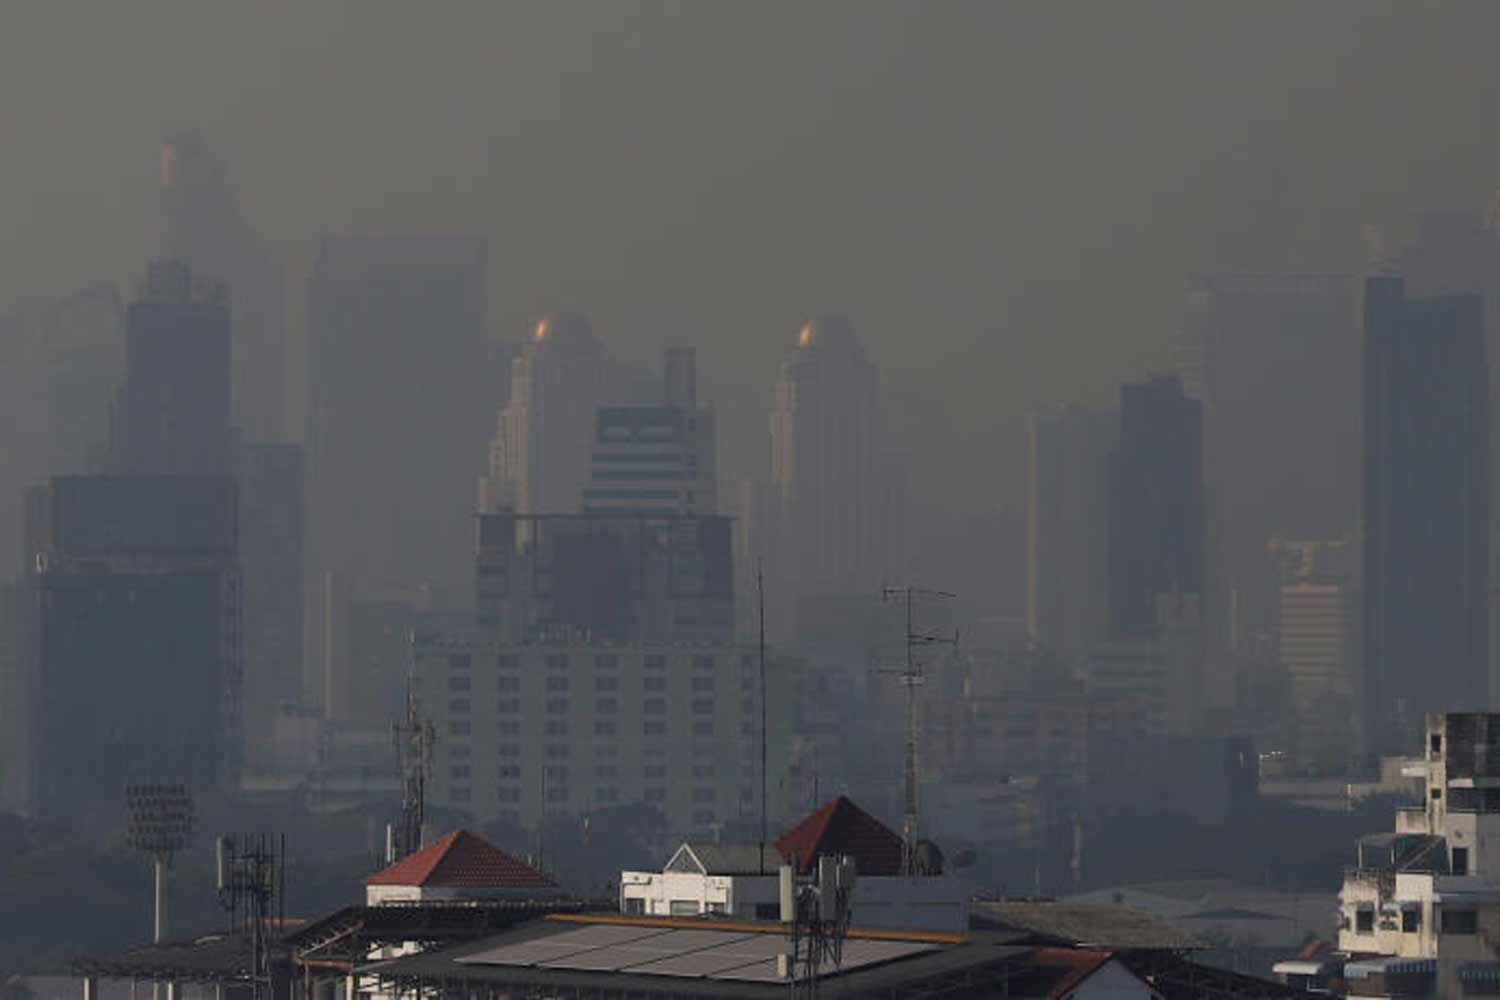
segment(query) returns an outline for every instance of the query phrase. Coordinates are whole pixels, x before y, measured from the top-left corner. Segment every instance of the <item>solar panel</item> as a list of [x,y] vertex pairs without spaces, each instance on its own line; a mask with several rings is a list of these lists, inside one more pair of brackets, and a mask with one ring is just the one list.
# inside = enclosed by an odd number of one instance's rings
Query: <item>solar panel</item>
[[612,925],[591,925],[540,938],[501,946],[456,959],[456,963],[504,965],[526,965],[547,964],[564,957],[643,938],[659,936],[664,933],[662,929]]
[[[861,967],[936,950],[937,946],[928,943],[907,941],[882,941],[856,939],[844,941],[840,963],[836,968],[829,962],[822,966],[821,975],[830,975],[854,970]],[[784,981],[776,973],[775,957],[768,961],[755,961],[743,966],[730,968],[710,974],[710,978],[755,981]],[[777,936],[783,947],[788,953],[791,949],[789,939]]]
[[779,935],[751,935],[744,939],[725,946],[665,958],[629,968],[631,973],[692,977],[708,977],[766,959],[774,961],[775,955],[790,951],[790,941]]

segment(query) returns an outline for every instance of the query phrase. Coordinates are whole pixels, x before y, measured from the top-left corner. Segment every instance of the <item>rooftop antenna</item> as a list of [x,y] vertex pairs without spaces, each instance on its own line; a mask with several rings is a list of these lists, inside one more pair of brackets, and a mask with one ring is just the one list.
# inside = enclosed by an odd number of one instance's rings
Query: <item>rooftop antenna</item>
[[[260,1000],[272,993],[270,958],[273,925],[278,938],[284,930],[284,892],[285,836],[258,835],[220,836],[216,842],[216,887],[221,906],[229,913],[231,932],[242,931],[250,935],[252,946],[250,975],[252,1000]],[[279,904],[273,915],[272,902]]]
[[767,688],[765,646],[765,614],[763,561],[757,558],[757,567],[759,672],[759,690],[761,715],[760,738],[760,780],[761,788],[759,870],[761,875],[765,875],[765,857],[767,838],[768,809],[767,786]]
[[425,818],[425,791],[432,767],[432,750],[436,740],[433,725],[422,718],[415,690],[414,663],[408,673],[404,716],[393,725],[393,737],[402,784],[401,822],[396,835],[388,838],[392,862],[415,852],[421,848]]
[[957,649],[957,633],[950,635],[918,631],[914,627],[913,603],[916,597],[952,600],[957,595],[947,592],[906,586],[888,587],[882,589],[882,599],[887,602],[897,600],[905,603],[905,665],[900,671],[880,671],[884,673],[895,673],[906,692],[906,721],[904,767],[904,797],[902,873],[908,876],[918,875],[917,846],[919,831],[918,769],[918,732],[919,728],[917,690],[925,681],[921,663],[916,651],[921,646],[944,645]]

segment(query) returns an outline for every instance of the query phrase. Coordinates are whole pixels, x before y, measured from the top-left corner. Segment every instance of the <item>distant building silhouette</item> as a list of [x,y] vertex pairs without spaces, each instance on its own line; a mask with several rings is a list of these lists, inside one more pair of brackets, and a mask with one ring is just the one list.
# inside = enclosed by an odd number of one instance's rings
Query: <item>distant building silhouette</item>
[[1205,538],[1205,612],[1219,644],[1237,650],[1254,636],[1268,635],[1276,628],[1279,580],[1267,550],[1271,537],[1334,538],[1350,534],[1358,519],[1359,391],[1359,282],[1352,274],[1192,274],[1187,285],[1187,328],[1179,358],[1188,394],[1202,401]]
[[510,399],[499,415],[490,448],[489,475],[482,485],[481,510],[494,511],[506,509],[525,514],[566,514],[579,512],[584,487],[589,478],[590,443],[595,439],[595,409],[608,400],[612,371],[610,359],[586,318],[573,312],[546,316],[537,323],[521,354],[512,361]]
[[1119,440],[1119,419],[1117,413],[1072,406],[1034,413],[1030,416],[1028,432],[1027,565],[1027,633],[1032,640],[1076,664],[1081,662],[1092,646],[1106,636],[1109,625],[1108,521],[1109,517],[1109,459]]
[[716,420],[712,407],[700,407],[697,402],[695,351],[678,347],[665,351],[663,400],[659,403],[600,407],[596,412],[588,482],[583,491],[583,512],[603,514],[717,514]]
[[233,420],[250,438],[279,441],[286,433],[286,330],[284,277],[280,268],[266,252],[242,214],[228,180],[228,170],[197,131],[184,129],[171,134],[162,147],[160,186],[163,254],[188,262],[198,274],[227,287],[233,318]]
[[231,378],[230,315],[222,286],[197,284],[186,262],[169,260],[152,263],[140,298],[128,306],[125,331],[126,351],[125,381],[116,393],[108,467],[116,474],[216,476],[229,474],[231,459]]
[[747,555],[767,557],[768,612],[773,630],[782,633],[795,626],[810,599],[854,595],[876,600],[886,578],[896,521],[895,478],[883,431],[877,373],[851,323],[843,317],[826,316],[804,323],[781,367],[771,420],[771,485],[747,504],[760,537],[747,540]]
[[1120,442],[1110,462],[1108,543],[1110,624],[1111,635],[1116,639],[1150,637],[1158,628],[1158,596],[1202,595],[1203,574],[1202,404],[1185,396],[1180,378],[1164,376],[1121,387]]
[[1356,658],[1358,629],[1357,546],[1347,541],[1301,542],[1273,540],[1270,553],[1278,563],[1281,582],[1277,645],[1281,663],[1290,683],[1293,746],[1298,762],[1323,768],[1332,773],[1348,764],[1357,746],[1357,733],[1361,711]]
[[484,372],[487,364],[486,243],[478,237],[324,237],[308,288],[308,515],[317,572],[334,571],[355,595],[408,589],[419,583],[430,583],[440,603],[467,601],[474,470],[482,466],[485,444]]
[[1369,278],[1365,287],[1364,414],[1364,597],[1363,638],[1366,754],[1397,752],[1412,744],[1427,712],[1467,710],[1489,703],[1490,455],[1489,373],[1484,348],[1483,300],[1477,294],[1408,300],[1400,277]]
[[28,653],[30,804],[42,817],[116,817],[127,781],[171,779],[199,789],[234,780],[238,764],[241,689],[239,572],[236,557],[235,484],[227,477],[161,476],[58,477],[28,495],[27,565],[23,583],[25,631]]

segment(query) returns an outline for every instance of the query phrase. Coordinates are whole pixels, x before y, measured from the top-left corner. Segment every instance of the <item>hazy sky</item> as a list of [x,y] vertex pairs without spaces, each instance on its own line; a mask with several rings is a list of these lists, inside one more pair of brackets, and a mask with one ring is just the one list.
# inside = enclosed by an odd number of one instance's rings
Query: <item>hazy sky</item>
[[666,3],[157,2],[99,3],[0,2],[0,301],[143,272],[163,129],[195,122],[227,161],[246,215],[287,262],[295,328],[315,237],[322,231],[470,230],[490,237],[492,326],[506,333],[548,307],[587,310],[602,331],[658,321],[698,334],[706,385],[741,456],[762,436],[780,345],[806,312],[834,307],[854,317],[890,385],[892,422],[905,442],[942,442],[923,468],[960,454],[964,465],[938,498],[983,504],[1014,496],[1018,417],[1037,401],[1107,395],[1116,379],[1164,361],[1189,269],[1360,268],[1365,222],[1397,231],[1426,205],[1482,205],[1500,184],[1499,4],[1299,3],[712,2]]

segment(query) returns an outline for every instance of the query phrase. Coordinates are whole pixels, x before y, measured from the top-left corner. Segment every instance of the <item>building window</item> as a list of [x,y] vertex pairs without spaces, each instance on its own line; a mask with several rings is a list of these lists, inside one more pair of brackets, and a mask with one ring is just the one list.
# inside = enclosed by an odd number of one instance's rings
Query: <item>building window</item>
[[692,813],[692,822],[696,827],[705,828],[712,826],[715,821],[715,813],[711,810],[697,810]]
[[624,911],[626,915],[644,915],[644,899],[639,897],[630,897],[625,900],[625,909]]
[[666,779],[667,769],[665,765],[657,764],[653,765],[649,764],[644,766],[644,776],[647,780],[654,779]]
[[668,756],[667,748],[659,744],[653,744],[646,747],[643,754],[647,758],[659,758]]
[[566,714],[569,710],[569,700],[566,698],[549,698],[546,702],[546,711],[550,714]]
[[695,764],[692,769],[693,773],[693,777],[701,779],[712,779],[716,777],[716,767],[711,764]]
[[618,690],[619,686],[619,678],[616,676],[597,676],[595,680],[596,691],[601,692],[610,692]]
[[613,670],[618,668],[619,664],[619,659],[617,655],[600,655],[595,657],[595,670]]
[[568,735],[568,728],[567,721],[562,719],[547,719],[544,724],[544,735],[550,737],[564,737]]
[[553,654],[546,657],[546,665],[549,670],[565,670],[568,666],[568,656]]
[[660,720],[646,720],[643,725],[643,736],[648,737],[662,737],[666,735],[667,730],[665,722]]
[[667,688],[667,678],[664,676],[648,676],[643,679],[643,687],[646,692],[665,692]]
[[502,809],[498,811],[498,817],[502,822],[517,826],[520,822],[520,815],[518,810],[512,809]]
[[467,780],[470,776],[470,767],[466,765],[460,766],[453,766],[449,768],[449,775],[451,780]]
[[466,744],[455,744],[447,748],[450,757],[457,759],[468,759],[471,755],[471,747]]
[[503,698],[497,700],[497,712],[501,714],[517,714],[519,711],[519,700],[514,698]]
[[497,669],[502,670],[516,670],[519,666],[519,657],[512,655],[501,655],[497,657]]
[[654,698],[643,701],[643,713],[647,715],[660,715],[666,713],[666,703],[665,699]]
[[1442,789],[1439,787],[1434,787],[1430,789],[1430,798],[1435,801],[1442,799]]
[[565,675],[553,675],[547,677],[546,688],[550,692],[569,691],[569,678]]
[[505,737],[518,737],[520,733],[520,725],[518,720],[510,719],[499,721],[497,727],[498,735]]
[[502,787],[497,790],[497,798],[500,803],[517,803],[520,801],[521,789],[513,787]]
[[549,744],[546,748],[546,756],[549,758],[567,758],[570,754],[570,748],[568,744]]
[[448,663],[451,669],[468,670],[471,665],[471,657],[465,653],[448,657]]
[[656,670],[665,669],[666,665],[666,659],[665,655],[653,654],[644,657],[644,668],[648,670]]
[[1441,917],[1441,933],[1447,935],[1473,935],[1477,933],[1477,910],[1470,908],[1464,908],[1456,909],[1444,908]]
[[673,916],[694,916],[699,915],[701,911],[700,904],[693,900],[678,900],[674,899],[669,902],[669,913]]
[[520,687],[520,678],[516,676],[504,676],[497,678],[498,690],[504,692],[508,691],[512,692],[519,691]]
[[700,699],[694,699],[691,706],[693,714],[712,714],[715,710],[715,700],[711,698],[704,698]]
[[693,656],[693,668],[700,670],[712,670],[715,665],[715,658],[710,655]]
[[695,692],[711,692],[715,690],[715,684],[716,678],[711,675],[706,676],[696,676],[692,678],[692,690]]
[[470,735],[471,730],[469,721],[465,720],[459,721],[458,720],[449,722],[449,735],[466,737]]
[[780,910],[779,903],[756,903],[754,906],[754,915],[756,920],[761,921],[774,921],[780,919]]
[[450,691],[470,691],[471,683],[469,676],[458,675],[448,677],[448,687]]
[[695,788],[692,793],[692,801],[699,804],[706,803],[712,803],[716,801],[716,789],[710,787],[705,788]]
[[618,767],[615,765],[597,765],[595,769],[595,776],[596,780],[615,780],[618,776]]
[[644,788],[643,798],[646,803],[660,804],[665,802],[667,798],[666,789],[657,787]]
[[499,744],[497,747],[497,755],[501,757],[520,757],[520,746],[517,744]]
[[595,705],[595,712],[598,714],[614,714],[618,712],[619,704],[617,699],[613,698],[601,698],[596,700]]
[[568,800],[569,794],[566,786],[549,786],[547,796],[548,802],[564,802]]
[[1401,929],[1403,933],[1414,933],[1421,930],[1421,911],[1419,907],[1409,905],[1402,908],[1401,923]]
[[1360,906],[1355,913],[1355,932],[1359,934],[1370,934],[1374,932],[1374,909],[1370,906]]
[[451,801],[466,803],[471,800],[471,792],[469,788],[465,787],[461,788],[453,788],[451,794]]
[[610,804],[618,802],[619,798],[619,788],[612,787],[599,787],[595,789],[594,799],[596,803]]
[[471,709],[470,699],[464,698],[462,699],[452,699],[449,703],[449,710],[450,714],[469,714]]
[[692,725],[692,735],[696,737],[712,737],[715,729],[712,721],[695,721]]
[[1451,867],[1453,875],[1468,875],[1468,857],[1469,853],[1468,848],[1462,847],[1454,847],[1451,851]]
[[498,769],[498,776],[502,779],[518,780],[521,774],[519,765],[501,765]]
[[598,720],[595,722],[594,733],[596,737],[605,738],[614,738],[618,736],[618,731],[616,722],[610,718],[605,720]]

